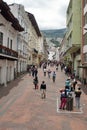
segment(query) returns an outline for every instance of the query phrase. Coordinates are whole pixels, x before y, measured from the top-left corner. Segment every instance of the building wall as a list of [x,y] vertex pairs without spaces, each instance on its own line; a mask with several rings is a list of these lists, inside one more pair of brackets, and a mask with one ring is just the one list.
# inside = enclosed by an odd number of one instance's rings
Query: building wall
[[[8,22],[0,13],[0,22],[3,23],[3,26],[0,26],[0,32],[4,33],[3,34],[3,46],[4,46],[15,51],[17,51],[17,31],[12,27],[10,22]],[[8,82],[14,79],[14,69],[15,67],[14,64],[16,62],[10,59],[8,60],[9,59],[5,57],[9,57],[12,58],[12,57],[7,55],[5,56],[4,54],[4,59],[2,59],[4,60],[0,59],[0,85],[4,84],[6,87],[7,82]],[[12,41],[12,49],[11,46],[11,39]],[[9,45],[8,42],[8,37],[9,39]]]
[[69,13],[67,15],[67,24],[68,30],[67,35],[67,39],[69,39],[68,42],[69,40],[69,44],[73,45],[71,44],[81,44],[81,0],[70,0],[71,4],[70,3],[70,7],[68,7],[69,12],[68,10]]
[[81,39],[82,41],[81,36],[81,31],[82,25],[81,20],[82,22],[81,17],[82,19],[81,10],[82,12],[81,5],[81,0],[73,0],[73,19],[72,17],[73,31],[72,38],[73,44],[81,44]]
[[29,49],[29,44],[28,46],[29,41],[29,37],[30,31],[29,27],[30,25],[29,20],[26,13],[23,5],[17,4],[13,4],[11,5],[10,6],[11,10],[14,15],[19,21],[20,25],[24,28],[24,31],[19,33],[17,37],[19,38],[17,38],[18,50],[18,56],[19,54],[18,59],[18,65],[17,63],[18,70],[17,68],[18,73],[26,72],[27,70],[27,68],[29,56],[30,55],[28,49],[29,51],[28,47]]
[[[82,70],[80,69],[78,69],[78,61],[80,65],[81,63],[81,55],[80,51],[82,42],[82,36],[81,38],[82,32],[82,21],[81,17],[82,19],[82,13],[81,15],[82,11],[82,4],[81,2],[83,1],[79,0],[70,0],[69,7],[68,5],[67,12],[67,31],[68,29],[66,37],[67,39],[67,41],[68,45],[67,43],[68,49],[67,49],[68,51],[66,52],[70,53],[71,57],[70,59],[72,63],[73,72],[74,70],[77,76],[78,74],[80,78],[81,76],[82,78],[82,72],[81,74]],[[79,55],[79,62],[78,60],[77,56],[78,57]]]
[[[0,22],[4,24],[3,26],[0,26],[0,33],[1,31],[4,35],[3,36],[3,46],[5,46],[9,48],[10,48],[10,40],[12,40],[12,50],[18,51],[17,50],[17,44],[14,43],[17,43],[17,31],[15,30],[14,29],[11,25],[11,23],[6,20],[3,16],[2,17],[0,13]],[[8,44],[8,37],[9,39],[9,47]]]

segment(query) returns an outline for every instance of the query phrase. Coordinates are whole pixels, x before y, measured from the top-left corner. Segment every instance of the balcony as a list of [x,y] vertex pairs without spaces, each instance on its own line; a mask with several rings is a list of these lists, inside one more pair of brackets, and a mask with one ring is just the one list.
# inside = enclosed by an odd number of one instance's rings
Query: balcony
[[0,45],[0,58],[3,59],[7,58],[8,59],[17,60],[18,58],[18,52],[15,51],[4,46]]

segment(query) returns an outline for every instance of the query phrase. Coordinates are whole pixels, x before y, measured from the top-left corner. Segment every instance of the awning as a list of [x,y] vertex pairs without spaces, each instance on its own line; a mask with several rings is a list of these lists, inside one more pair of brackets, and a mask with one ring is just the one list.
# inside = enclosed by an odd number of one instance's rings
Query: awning
[[87,65],[80,65],[82,66],[78,66],[78,68],[87,68]]

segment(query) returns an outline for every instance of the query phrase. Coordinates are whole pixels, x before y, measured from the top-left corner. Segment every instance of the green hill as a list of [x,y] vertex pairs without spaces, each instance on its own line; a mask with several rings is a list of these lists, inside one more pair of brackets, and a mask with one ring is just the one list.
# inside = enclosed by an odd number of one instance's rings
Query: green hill
[[49,38],[63,38],[64,35],[66,31],[66,28],[62,29],[58,29],[50,30],[41,30],[41,31],[44,35],[45,36]]
[[55,47],[59,47],[60,45],[60,41],[57,39],[60,38],[62,39],[64,36],[66,32],[66,31],[65,27],[64,29],[60,29],[48,30],[41,30],[41,31],[44,35],[45,37],[49,39],[50,42],[54,44]]

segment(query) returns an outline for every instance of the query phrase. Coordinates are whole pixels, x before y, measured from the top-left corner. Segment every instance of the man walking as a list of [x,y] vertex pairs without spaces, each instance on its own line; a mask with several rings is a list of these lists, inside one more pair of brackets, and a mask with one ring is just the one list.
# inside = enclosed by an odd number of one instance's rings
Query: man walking
[[56,76],[55,70],[52,75],[52,79],[54,83],[55,82]]
[[42,90],[41,96],[42,100],[44,98],[46,98],[46,86],[45,81],[42,81],[40,88],[40,90]]

